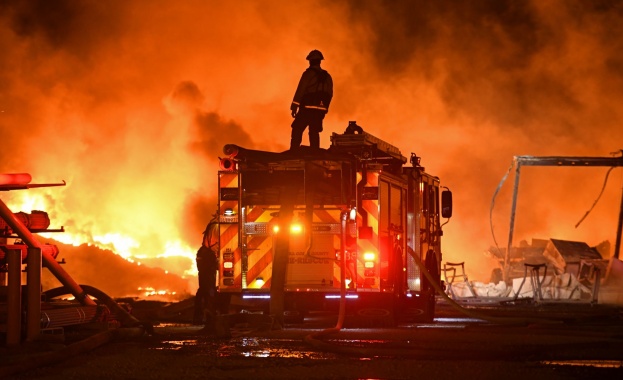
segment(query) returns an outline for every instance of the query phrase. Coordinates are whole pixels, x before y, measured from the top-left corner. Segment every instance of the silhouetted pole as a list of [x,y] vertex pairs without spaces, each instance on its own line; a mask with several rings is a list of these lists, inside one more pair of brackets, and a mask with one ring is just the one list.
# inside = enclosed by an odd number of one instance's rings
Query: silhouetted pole
[[27,251],[27,297],[26,340],[31,342],[36,340],[39,338],[41,331],[41,284],[42,262],[42,250],[38,247],[29,247]]
[[623,225],[623,186],[622,189],[620,209],[618,224],[617,234],[615,248],[614,254],[614,258],[619,259],[620,250]]
[[510,269],[510,261],[514,230],[515,219],[517,200],[517,196],[519,185],[520,174],[521,162],[515,158],[517,163],[515,177],[511,210],[510,219],[509,235],[507,249],[504,262],[504,267],[503,280],[508,283],[509,279]]
[[7,329],[6,342],[7,346],[18,345],[21,341],[21,263],[22,259],[21,250],[13,249],[9,249],[6,254],[8,270],[7,303]]

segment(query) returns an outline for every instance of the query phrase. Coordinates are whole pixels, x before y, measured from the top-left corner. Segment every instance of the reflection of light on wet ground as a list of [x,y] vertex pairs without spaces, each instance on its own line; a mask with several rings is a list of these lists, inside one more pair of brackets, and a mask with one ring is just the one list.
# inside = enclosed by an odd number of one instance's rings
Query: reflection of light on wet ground
[[340,339],[339,342],[348,343],[356,345],[365,344],[372,344],[387,343],[387,340],[364,339],[363,339]]
[[623,368],[623,361],[613,360],[566,360],[562,361],[558,360],[556,361],[542,361],[541,364],[549,365],[554,366],[579,366],[583,367],[606,368]]
[[483,322],[482,320],[473,318],[462,318],[458,317],[452,318],[443,317],[439,318],[435,318],[433,323],[416,323],[405,325],[401,325],[400,328],[419,329],[425,328],[428,329],[461,329],[466,328],[468,324],[480,323]]
[[185,327],[194,326],[198,328],[200,328],[195,325],[191,325],[187,323],[181,323],[165,322],[161,322],[156,325],[153,326],[156,327],[160,328],[173,327]]
[[247,346],[252,347],[257,346],[259,345],[258,338],[250,337],[241,337],[240,340],[242,346]]
[[288,339],[272,339],[249,337],[241,337],[224,341],[220,341],[212,339],[165,340],[161,342],[155,347],[150,348],[154,350],[163,350],[176,351],[188,349],[203,355],[215,355],[222,358],[235,357],[278,358],[311,359],[318,360],[336,359],[336,355],[328,352],[316,352],[302,342],[302,340]]
[[319,359],[332,359],[336,356],[330,353],[313,351],[300,340],[290,339],[271,339],[247,337],[242,337],[225,342],[218,347],[218,357],[233,357],[237,356],[246,357],[279,358]]
[[163,341],[161,347],[156,347],[153,349],[158,350],[173,350],[171,351],[179,350],[183,347],[188,346],[197,346],[199,342],[195,339],[190,339],[192,340],[175,340]]

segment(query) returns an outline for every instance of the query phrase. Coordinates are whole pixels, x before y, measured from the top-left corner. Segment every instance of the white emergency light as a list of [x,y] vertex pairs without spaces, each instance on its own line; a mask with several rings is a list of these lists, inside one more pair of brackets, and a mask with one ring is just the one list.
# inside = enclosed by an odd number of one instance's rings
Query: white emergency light
[[357,212],[356,207],[352,207],[349,211],[349,218],[351,221],[355,221],[356,220]]

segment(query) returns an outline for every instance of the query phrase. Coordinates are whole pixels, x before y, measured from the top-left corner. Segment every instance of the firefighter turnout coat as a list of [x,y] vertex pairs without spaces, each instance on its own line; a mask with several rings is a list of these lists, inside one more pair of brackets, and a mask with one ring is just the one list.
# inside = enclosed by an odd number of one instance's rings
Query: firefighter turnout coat
[[333,85],[332,78],[329,73],[318,65],[312,65],[302,75],[295,93],[293,100],[293,104],[301,108],[311,109],[315,109],[327,112],[333,95]]

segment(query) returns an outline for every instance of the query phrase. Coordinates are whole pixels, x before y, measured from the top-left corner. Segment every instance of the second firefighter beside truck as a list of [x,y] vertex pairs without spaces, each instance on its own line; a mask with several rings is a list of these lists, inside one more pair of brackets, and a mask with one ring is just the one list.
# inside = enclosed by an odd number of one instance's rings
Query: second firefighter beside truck
[[200,324],[205,323],[207,327],[213,327],[217,311],[216,300],[216,275],[218,268],[218,230],[216,220],[212,220],[207,226],[203,234],[203,238],[202,245],[197,252],[196,259],[196,263],[198,271],[198,287],[195,299],[194,318],[194,324]]
[[295,118],[292,124],[290,151],[299,148],[301,144],[303,133],[308,126],[309,141],[311,148],[320,148],[320,133],[323,129],[323,120],[328,109],[333,96],[333,83],[331,75],[319,66],[324,57],[320,51],[316,50],[312,50],[306,58],[309,62],[309,68],[303,73],[298,85],[290,108],[292,117]]

